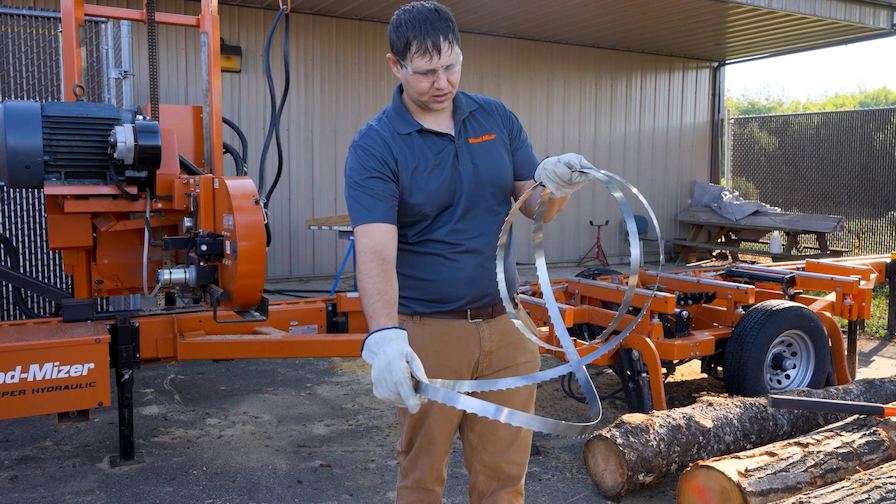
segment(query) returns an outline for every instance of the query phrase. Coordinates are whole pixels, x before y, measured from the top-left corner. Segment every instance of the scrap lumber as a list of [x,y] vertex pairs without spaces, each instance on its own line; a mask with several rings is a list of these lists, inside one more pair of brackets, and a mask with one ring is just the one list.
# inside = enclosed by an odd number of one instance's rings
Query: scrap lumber
[[806,435],[773,443],[758,448],[694,463],[681,476],[678,483],[678,504],[724,503],[729,504],[760,504],[777,501],[840,481],[859,472],[879,466],[896,459],[896,420],[889,418],[854,416]]
[[781,501],[780,504],[888,504],[896,501],[896,460],[845,479],[837,483],[818,489]]
[[[843,419],[849,415],[803,411],[769,409],[764,398],[728,397],[703,397],[690,406],[644,414],[624,414],[608,427],[594,434],[584,445],[584,459],[590,476],[601,493],[612,498],[659,481],[667,475],[678,473],[697,461],[734,453],[805,434]],[[850,384],[817,390],[803,389],[788,392],[793,395],[840,400],[888,403],[896,401],[896,377],[892,378],[858,380]]]

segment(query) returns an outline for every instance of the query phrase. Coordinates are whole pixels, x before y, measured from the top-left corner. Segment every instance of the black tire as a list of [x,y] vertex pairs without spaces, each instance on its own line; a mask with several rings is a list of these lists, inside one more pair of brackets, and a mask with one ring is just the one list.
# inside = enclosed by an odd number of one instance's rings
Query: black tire
[[610,268],[599,266],[595,267],[590,267],[583,270],[576,274],[575,277],[594,280],[600,277],[622,275],[620,271]]
[[745,314],[735,327],[725,347],[723,359],[725,386],[729,393],[744,396],[760,396],[801,387],[820,388],[824,386],[830,370],[831,357],[827,333],[818,317],[809,309],[799,303],[783,300],[769,300],[756,305]]

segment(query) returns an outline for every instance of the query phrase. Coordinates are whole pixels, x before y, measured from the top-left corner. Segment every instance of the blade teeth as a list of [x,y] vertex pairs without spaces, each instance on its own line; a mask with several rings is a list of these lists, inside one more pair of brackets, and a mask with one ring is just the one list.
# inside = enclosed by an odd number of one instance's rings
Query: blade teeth
[[460,390],[452,389],[453,391],[466,394],[473,393],[477,393],[499,391],[510,390],[521,387],[525,386],[534,385],[532,384],[527,384],[514,387],[493,387],[479,388],[467,390]]
[[486,414],[479,412],[467,410],[465,409],[441,400],[427,397],[428,400],[432,401],[475,416],[506,425],[509,425],[517,428],[536,431],[548,435],[559,438],[568,439],[584,439],[588,438],[590,434],[566,435],[556,433],[547,431],[543,431],[524,426],[505,419],[498,419]]

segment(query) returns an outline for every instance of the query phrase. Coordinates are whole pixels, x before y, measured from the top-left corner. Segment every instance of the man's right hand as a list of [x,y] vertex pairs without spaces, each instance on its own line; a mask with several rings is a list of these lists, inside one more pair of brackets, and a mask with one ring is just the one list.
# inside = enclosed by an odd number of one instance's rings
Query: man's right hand
[[380,399],[408,409],[411,414],[416,413],[421,405],[421,400],[414,388],[411,372],[420,380],[426,382],[427,378],[422,363],[408,343],[408,335],[405,329],[398,327],[388,327],[371,332],[365,340],[362,350],[362,358],[372,366],[371,374],[374,395]]
[[537,166],[534,178],[537,182],[544,184],[554,197],[567,197],[590,181],[593,176],[581,170],[595,170],[594,166],[581,155],[574,153],[567,153],[557,156],[552,156],[545,159]]

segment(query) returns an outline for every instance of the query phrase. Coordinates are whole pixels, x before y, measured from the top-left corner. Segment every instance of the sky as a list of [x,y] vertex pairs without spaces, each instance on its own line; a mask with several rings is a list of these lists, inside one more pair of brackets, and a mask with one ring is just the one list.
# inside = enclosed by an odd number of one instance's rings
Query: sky
[[744,63],[726,66],[725,82],[728,94],[732,96],[764,96],[769,95],[792,99],[818,98],[840,92],[848,92],[885,86],[896,89],[896,36],[887,38]]

